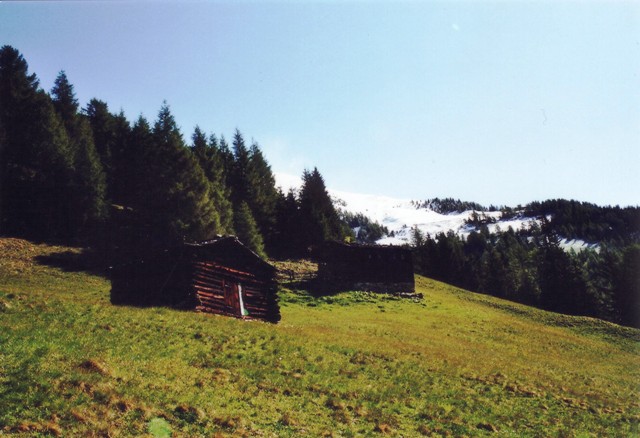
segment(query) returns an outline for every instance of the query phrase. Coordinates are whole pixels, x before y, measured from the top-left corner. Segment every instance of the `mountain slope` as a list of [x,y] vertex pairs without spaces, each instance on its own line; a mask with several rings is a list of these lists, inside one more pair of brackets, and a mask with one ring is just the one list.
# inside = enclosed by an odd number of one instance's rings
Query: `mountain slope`
[[281,291],[282,323],[273,325],[168,309],[117,307],[109,304],[109,281],[85,271],[96,271],[79,249],[36,245],[13,239],[0,239],[0,431],[7,434],[122,435],[185,436],[218,434],[240,436],[346,436],[379,434],[415,435],[483,435],[497,431],[502,436],[630,436],[637,433],[640,410],[636,388],[640,377],[640,331],[592,319],[561,316],[458,289],[417,276],[417,289],[426,296],[421,302],[358,292],[317,299],[287,283]]
[[[428,207],[420,207],[410,200],[393,198],[384,196],[354,193],[329,189],[329,193],[341,209],[354,213],[361,213],[387,228],[390,235],[378,240],[379,244],[403,245],[411,242],[411,228],[417,228],[424,234],[434,236],[439,233],[446,233],[451,231],[461,236],[465,236],[479,227],[468,224],[475,212],[492,223],[487,224],[489,231],[505,230],[510,227],[515,230],[535,224],[540,224],[540,219],[518,215],[501,221],[501,211],[485,212],[470,210],[445,214],[440,213]],[[301,185],[301,180],[297,177],[281,173],[276,173],[277,184],[285,191],[292,189],[298,189]],[[577,251],[587,248],[598,248],[596,243],[588,243],[580,239],[562,239],[561,244],[566,250],[573,249]]]

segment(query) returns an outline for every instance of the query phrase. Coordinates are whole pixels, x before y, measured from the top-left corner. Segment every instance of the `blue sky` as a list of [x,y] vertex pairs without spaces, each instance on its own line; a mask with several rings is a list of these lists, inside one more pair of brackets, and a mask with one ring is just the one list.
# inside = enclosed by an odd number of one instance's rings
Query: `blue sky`
[[305,167],[317,166],[330,187],[341,190],[416,199],[452,197],[488,204],[515,204],[560,197],[606,204],[639,205],[640,201],[640,2],[365,2],[191,2],[0,2],[0,42],[19,49],[48,91],[60,70],[65,70],[83,107],[93,96],[107,102],[113,112],[122,109],[131,121],[141,114],[153,121],[164,99],[168,102],[187,140],[197,123],[205,132],[231,136],[236,127],[261,146],[274,171],[300,175]]

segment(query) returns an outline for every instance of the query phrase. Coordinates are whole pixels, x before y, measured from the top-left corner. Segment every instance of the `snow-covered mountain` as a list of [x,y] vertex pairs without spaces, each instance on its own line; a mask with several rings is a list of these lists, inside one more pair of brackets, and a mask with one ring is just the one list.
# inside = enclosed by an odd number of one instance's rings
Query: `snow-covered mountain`
[[[446,233],[450,231],[462,236],[467,235],[476,228],[466,223],[475,212],[471,210],[458,213],[442,214],[427,208],[418,208],[408,199],[400,199],[377,195],[361,194],[328,189],[329,193],[341,209],[353,213],[360,213],[379,223],[387,228],[392,236],[383,237],[376,243],[381,244],[401,245],[411,242],[411,228],[416,227],[426,234],[434,235],[441,232]],[[489,231],[505,230],[509,227],[515,229],[526,228],[538,219],[519,216],[506,220],[500,220],[501,212],[477,212],[488,218],[495,219],[496,222],[488,225]],[[286,192],[291,188],[295,190],[302,186],[301,179],[288,174],[276,173],[276,184]],[[565,240],[560,244],[567,250],[571,248],[577,251],[592,246],[581,240]]]

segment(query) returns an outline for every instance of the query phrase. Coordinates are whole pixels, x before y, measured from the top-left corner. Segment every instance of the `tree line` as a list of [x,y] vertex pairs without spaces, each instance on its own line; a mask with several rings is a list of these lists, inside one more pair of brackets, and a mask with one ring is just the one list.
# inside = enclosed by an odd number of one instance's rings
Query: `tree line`
[[29,71],[25,58],[10,45],[0,48],[0,233],[39,240],[88,245],[132,256],[189,241],[205,240],[220,235],[236,234],[246,245],[260,255],[269,254],[286,257],[304,253],[308,246],[327,240],[354,237],[332,203],[318,169],[303,171],[303,184],[299,192],[282,193],[276,186],[273,173],[258,144],[247,144],[241,132],[237,129],[229,141],[222,135],[207,134],[197,126],[188,143],[180,131],[168,105],[162,104],[155,121],[151,122],[142,116],[133,121],[127,120],[123,111],[112,113],[106,102],[93,98],[81,109],[66,73],[61,71],[49,93],[40,88],[38,77]]
[[515,207],[502,206],[498,207],[493,205],[486,207],[480,204],[451,198],[435,198],[422,201],[410,201],[416,209],[430,209],[441,214],[460,213],[472,210],[473,212],[467,224],[477,226],[484,224],[497,222],[497,218],[492,215],[487,215],[488,212],[500,212],[500,220],[507,220],[519,217],[535,218],[544,216],[548,218],[550,228],[562,236],[569,239],[579,239],[593,243],[605,241],[621,245],[640,240],[640,208],[631,206],[626,207],[614,206],[600,206],[590,203],[573,200],[557,199],[552,199],[544,201],[534,201],[523,206],[519,205]]
[[619,246],[640,241],[640,207],[600,206],[590,203],[573,200],[554,199],[541,202],[533,202],[526,205],[522,210],[522,214],[526,217],[534,217],[549,216],[550,227],[555,232],[566,238],[572,239],[576,238],[591,242],[608,242]]
[[424,235],[416,227],[412,231],[416,272],[464,288],[561,313],[595,317],[640,328],[640,243],[622,245],[602,244],[599,250],[565,251],[560,244],[560,239],[549,221],[543,221],[542,226],[533,225],[528,229],[515,231],[511,229],[490,234],[486,226],[477,231],[472,231],[465,239],[451,232],[434,236]]

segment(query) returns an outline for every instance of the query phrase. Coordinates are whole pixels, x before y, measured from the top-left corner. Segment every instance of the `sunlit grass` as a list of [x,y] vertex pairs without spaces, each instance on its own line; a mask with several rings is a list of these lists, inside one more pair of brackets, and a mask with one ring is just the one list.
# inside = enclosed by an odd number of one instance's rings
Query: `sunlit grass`
[[426,298],[416,301],[358,292],[317,299],[300,290],[281,290],[282,321],[278,325],[158,308],[115,307],[109,304],[109,283],[104,278],[80,272],[67,272],[32,261],[34,256],[68,250],[43,246],[19,245],[12,251],[4,250],[0,267],[0,433],[75,435],[114,435],[186,436],[201,435],[290,436],[433,435],[472,436],[495,433],[504,436],[632,436],[638,433],[640,365],[639,332],[592,319],[565,317],[461,290],[418,276],[417,288]]

